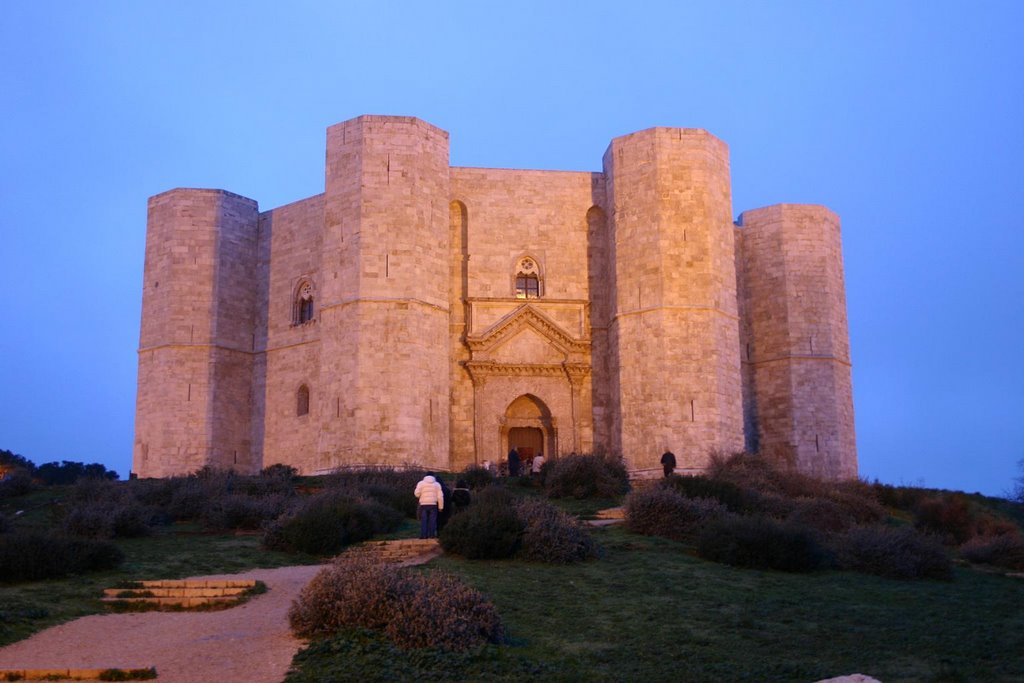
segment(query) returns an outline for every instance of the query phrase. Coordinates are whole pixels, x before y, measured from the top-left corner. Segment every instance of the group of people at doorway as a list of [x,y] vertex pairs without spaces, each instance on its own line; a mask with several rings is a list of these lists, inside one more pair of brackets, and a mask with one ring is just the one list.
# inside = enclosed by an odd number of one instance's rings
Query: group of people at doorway
[[538,452],[535,456],[524,461],[517,448],[513,447],[509,452],[507,459],[495,463],[489,460],[484,460],[480,465],[496,476],[502,476],[519,477],[527,474],[538,478],[545,460],[542,452]]
[[439,529],[443,528],[450,516],[468,507],[471,502],[470,490],[464,480],[457,480],[455,490],[449,490],[443,479],[435,476],[433,472],[428,472],[421,481],[417,483],[414,494],[418,500],[418,516],[420,523],[420,539],[437,538]]

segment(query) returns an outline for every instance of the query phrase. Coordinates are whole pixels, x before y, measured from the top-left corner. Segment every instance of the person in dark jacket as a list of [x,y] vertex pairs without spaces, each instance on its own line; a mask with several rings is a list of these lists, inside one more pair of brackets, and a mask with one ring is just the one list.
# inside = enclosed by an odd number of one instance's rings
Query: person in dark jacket
[[661,457],[660,461],[663,467],[664,477],[669,477],[673,472],[677,464],[675,456],[671,451],[667,450]]
[[[439,531],[444,528],[454,511],[450,505],[438,510],[438,522],[437,526]],[[438,483],[442,491],[443,497],[446,502],[450,500],[451,491],[442,477],[437,477]]]
[[471,495],[467,483],[461,479],[456,482],[455,488],[452,492],[451,499],[452,514],[456,514],[467,508],[471,502]]
[[520,476],[521,460],[517,449],[514,447],[509,451],[508,458],[509,477],[516,477]]

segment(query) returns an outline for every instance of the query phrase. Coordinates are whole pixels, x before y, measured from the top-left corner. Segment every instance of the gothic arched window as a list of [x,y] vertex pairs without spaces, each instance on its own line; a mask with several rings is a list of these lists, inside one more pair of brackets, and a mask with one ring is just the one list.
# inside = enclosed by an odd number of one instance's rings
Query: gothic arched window
[[313,320],[315,314],[314,305],[314,292],[312,283],[308,280],[304,280],[298,288],[294,305],[294,324],[301,325]]
[[303,416],[309,413],[310,396],[308,387],[305,385],[301,385],[297,392],[297,408],[296,412],[297,416]]
[[522,257],[517,263],[514,286],[515,286],[515,298],[526,299],[539,298],[541,294],[541,283],[539,269],[535,260],[530,257]]

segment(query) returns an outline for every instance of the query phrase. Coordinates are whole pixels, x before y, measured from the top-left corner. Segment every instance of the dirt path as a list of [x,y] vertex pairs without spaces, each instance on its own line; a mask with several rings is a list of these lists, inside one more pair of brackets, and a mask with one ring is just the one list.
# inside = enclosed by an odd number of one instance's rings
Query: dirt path
[[220,575],[194,578],[253,578],[265,582],[269,590],[241,606],[217,612],[155,612],[97,615],[82,618],[42,631],[27,639],[0,649],[0,669],[41,668],[131,668],[156,667],[159,681],[166,683],[220,682],[281,683],[301,642],[290,635],[287,620],[288,608],[301,589],[319,570],[320,566],[296,566],[273,569],[255,569],[236,575]]

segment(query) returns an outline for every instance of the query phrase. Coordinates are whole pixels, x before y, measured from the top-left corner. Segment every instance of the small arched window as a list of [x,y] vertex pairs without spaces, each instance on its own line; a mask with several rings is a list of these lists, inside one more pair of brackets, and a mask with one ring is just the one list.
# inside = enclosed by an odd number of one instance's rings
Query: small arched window
[[297,392],[297,405],[296,412],[297,416],[301,416],[308,415],[309,411],[310,396],[308,387],[305,385],[301,385]]
[[314,292],[312,283],[308,280],[304,280],[298,288],[294,308],[294,321],[296,325],[301,325],[313,320],[315,314],[314,303]]
[[515,297],[521,299],[528,299],[539,298],[541,294],[541,284],[538,266],[535,260],[530,257],[523,257],[518,261],[515,276]]

